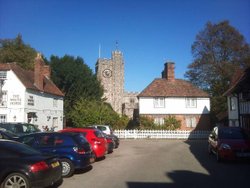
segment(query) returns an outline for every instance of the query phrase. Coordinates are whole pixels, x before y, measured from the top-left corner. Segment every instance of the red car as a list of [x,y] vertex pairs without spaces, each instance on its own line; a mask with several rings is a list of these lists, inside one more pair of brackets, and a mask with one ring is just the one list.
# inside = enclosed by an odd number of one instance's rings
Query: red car
[[105,137],[102,132],[98,129],[94,128],[67,128],[60,131],[61,132],[75,132],[82,133],[88,141],[92,147],[93,152],[95,156],[95,158],[100,158],[104,157],[107,152],[108,147],[106,138]]
[[237,127],[224,127],[218,126],[214,128],[212,132],[209,136],[208,143],[208,149],[209,153],[213,153],[216,155],[217,161],[220,161],[224,159],[230,160],[234,160],[240,158],[250,158],[250,138],[248,133],[241,128]]

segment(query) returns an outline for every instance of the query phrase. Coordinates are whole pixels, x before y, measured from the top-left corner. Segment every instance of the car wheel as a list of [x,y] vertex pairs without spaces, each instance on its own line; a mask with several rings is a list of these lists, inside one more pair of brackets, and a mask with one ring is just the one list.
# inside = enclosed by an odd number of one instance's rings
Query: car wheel
[[62,167],[62,176],[65,177],[69,177],[73,175],[75,168],[74,170],[74,166],[72,162],[68,159],[61,159]]
[[9,174],[4,180],[1,186],[1,188],[13,187],[24,188],[30,188],[30,184],[28,179],[25,175],[18,173],[11,173],[13,174]]

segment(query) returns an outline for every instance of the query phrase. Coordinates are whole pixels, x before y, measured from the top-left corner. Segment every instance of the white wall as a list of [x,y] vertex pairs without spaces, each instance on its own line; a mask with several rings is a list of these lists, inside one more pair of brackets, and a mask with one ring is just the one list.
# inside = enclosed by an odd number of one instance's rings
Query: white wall
[[2,89],[3,91],[7,91],[7,107],[3,108],[0,108],[0,114],[5,114],[7,118],[6,121],[9,122],[23,122],[24,120],[22,116],[24,109],[24,98],[25,88],[24,86],[16,76],[12,70],[11,71],[7,71],[7,78],[5,81]]
[[165,107],[163,108],[155,108],[154,105],[154,99],[152,98],[140,97],[139,100],[139,114],[209,114],[210,110],[210,99],[208,98],[197,98],[197,107],[195,108],[187,108],[186,105],[186,98],[179,98],[169,97],[165,98]]
[[[27,90],[14,73],[13,71],[7,71],[7,78],[4,83],[2,90],[7,92],[7,106],[0,108],[0,115],[6,115],[6,122],[28,122],[27,114],[30,112],[36,112],[37,118],[32,119],[32,123],[37,125],[41,130],[43,126],[47,125],[50,129],[53,125],[53,122],[57,124],[56,131],[63,128],[63,97],[48,94],[36,91],[31,90]],[[54,99],[57,99],[57,106],[54,106]],[[32,103],[32,97],[33,99],[33,106]]]
[[[62,129],[63,127],[63,98],[58,96],[48,94],[40,92],[36,92],[31,90],[27,90],[25,96],[25,122],[28,122],[27,115],[27,113],[31,112],[35,112],[37,116],[31,123],[36,124],[38,125],[41,130],[42,130],[42,126],[48,126],[49,130],[50,129],[54,126],[56,131]],[[55,107],[54,104],[54,100],[57,100],[57,104]]]

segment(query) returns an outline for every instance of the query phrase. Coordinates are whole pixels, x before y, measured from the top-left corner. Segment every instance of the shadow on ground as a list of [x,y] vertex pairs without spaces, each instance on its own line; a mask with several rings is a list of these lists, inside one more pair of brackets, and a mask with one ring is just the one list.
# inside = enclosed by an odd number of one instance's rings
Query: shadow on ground
[[195,172],[182,170],[174,171],[166,173],[166,177],[171,178],[172,182],[161,183],[157,182],[127,182],[127,187],[130,188],[192,188],[215,188],[219,187],[232,188],[250,188],[250,161],[238,161],[218,163],[214,155],[209,155],[207,151],[207,140],[189,140],[184,142],[189,145],[190,151],[201,165],[207,172],[206,174]]

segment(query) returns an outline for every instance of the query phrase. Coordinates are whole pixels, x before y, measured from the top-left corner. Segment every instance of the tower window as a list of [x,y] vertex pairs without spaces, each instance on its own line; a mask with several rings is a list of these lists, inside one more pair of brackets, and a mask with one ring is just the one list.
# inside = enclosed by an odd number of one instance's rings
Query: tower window
[[130,98],[130,103],[132,104],[136,103],[135,102],[134,98]]

